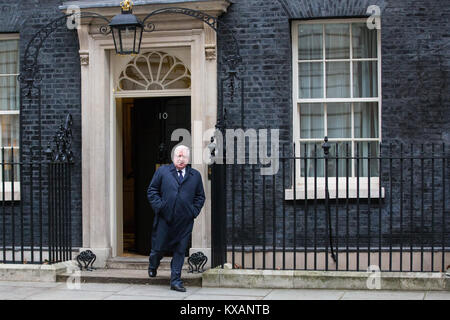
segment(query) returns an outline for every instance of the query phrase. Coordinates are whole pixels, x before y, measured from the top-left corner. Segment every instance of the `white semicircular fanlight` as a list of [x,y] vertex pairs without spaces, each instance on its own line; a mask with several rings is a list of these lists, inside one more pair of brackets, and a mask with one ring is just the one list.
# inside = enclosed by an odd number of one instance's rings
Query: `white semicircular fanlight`
[[118,91],[151,90],[191,89],[191,73],[181,60],[174,56],[163,52],[156,51],[152,51],[139,55],[129,62],[121,73],[118,82]]

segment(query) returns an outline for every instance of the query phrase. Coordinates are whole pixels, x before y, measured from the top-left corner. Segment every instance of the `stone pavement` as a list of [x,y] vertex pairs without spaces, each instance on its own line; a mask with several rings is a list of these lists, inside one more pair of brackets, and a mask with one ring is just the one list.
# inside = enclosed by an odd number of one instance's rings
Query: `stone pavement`
[[119,284],[107,283],[81,283],[79,289],[70,289],[67,283],[0,281],[0,300],[131,300],[450,300],[450,292],[440,291],[385,291],[321,290],[299,289],[252,289],[230,288],[204,288],[187,286],[187,293],[181,293],[169,290],[168,286],[160,285]]

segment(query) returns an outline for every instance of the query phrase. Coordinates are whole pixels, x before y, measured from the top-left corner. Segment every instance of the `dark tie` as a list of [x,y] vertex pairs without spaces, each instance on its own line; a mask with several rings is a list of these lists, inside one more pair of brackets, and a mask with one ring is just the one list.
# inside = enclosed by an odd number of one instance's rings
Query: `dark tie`
[[183,177],[182,172],[181,170],[178,170],[179,176],[179,182],[181,183],[183,181]]

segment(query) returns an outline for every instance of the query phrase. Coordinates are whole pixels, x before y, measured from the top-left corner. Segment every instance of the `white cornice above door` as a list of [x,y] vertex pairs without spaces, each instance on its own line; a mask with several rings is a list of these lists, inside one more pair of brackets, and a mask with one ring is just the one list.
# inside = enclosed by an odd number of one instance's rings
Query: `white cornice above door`
[[[218,17],[227,11],[230,2],[226,0],[152,0],[154,1],[144,0],[140,1],[136,0],[134,3],[133,12],[138,18],[143,19],[150,13],[159,9],[171,7],[180,7],[200,11],[214,17]],[[109,0],[101,1],[66,1],[58,8],[65,13],[71,7],[75,7],[79,8],[81,12],[89,12],[99,14],[109,19],[120,13],[120,0]],[[151,22],[155,23],[158,31],[178,30],[187,28],[191,29],[202,28],[202,21],[186,15],[180,14],[159,14],[151,17]],[[80,25],[89,25],[93,26],[89,30],[90,33],[99,33],[99,26],[106,23],[103,19],[91,18],[81,18]]]

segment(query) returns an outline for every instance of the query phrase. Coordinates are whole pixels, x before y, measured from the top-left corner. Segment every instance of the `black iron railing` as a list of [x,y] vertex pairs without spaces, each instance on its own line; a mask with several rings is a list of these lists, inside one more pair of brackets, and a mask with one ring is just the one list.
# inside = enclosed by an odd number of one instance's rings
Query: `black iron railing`
[[1,176],[0,207],[0,263],[13,263],[17,264],[28,263],[32,264],[55,263],[72,259],[71,230],[71,163],[50,160],[46,161],[27,160],[23,161],[18,161],[13,148],[1,148],[2,161],[0,161]]
[[58,262],[72,260],[72,240],[71,205],[71,164],[66,162],[52,162],[48,164],[48,184],[49,188],[48,199],[48,237],[49,260],[52,262]]
[[[333,143],[326,140],[325,143],[300,145],[300,151],[291,146],[291,155],[286,155],[283,151],[279,160],[279,170],[275,175],[260,176],[260,164],[244,165],[229,164],[213,166],[213,200],[212,227],[216,233],[213,237],[213,266],[229,263],[235,268],[297,270],[367,271],[369,267],[377,267],[382,271],[444,271],[450,263],[450,198],[447,194],[450,181],[449,166],[449,150],[443,145],[386,145],[375,143]],[[222,177],[222,192],[214,192],[219,180],[214,177]],[[221,224],[213,226],[217,220]]]
[[20,264],[27,263],[34,264],[53,263],[72,260],[71,188],[71,179],[73,160],[72,147],[72,116],[68,114],[53,138],[54,145],[43,150],[41,146],[29,146],[21,152],[15,147],[0,148],[0,263],[7,263]]

